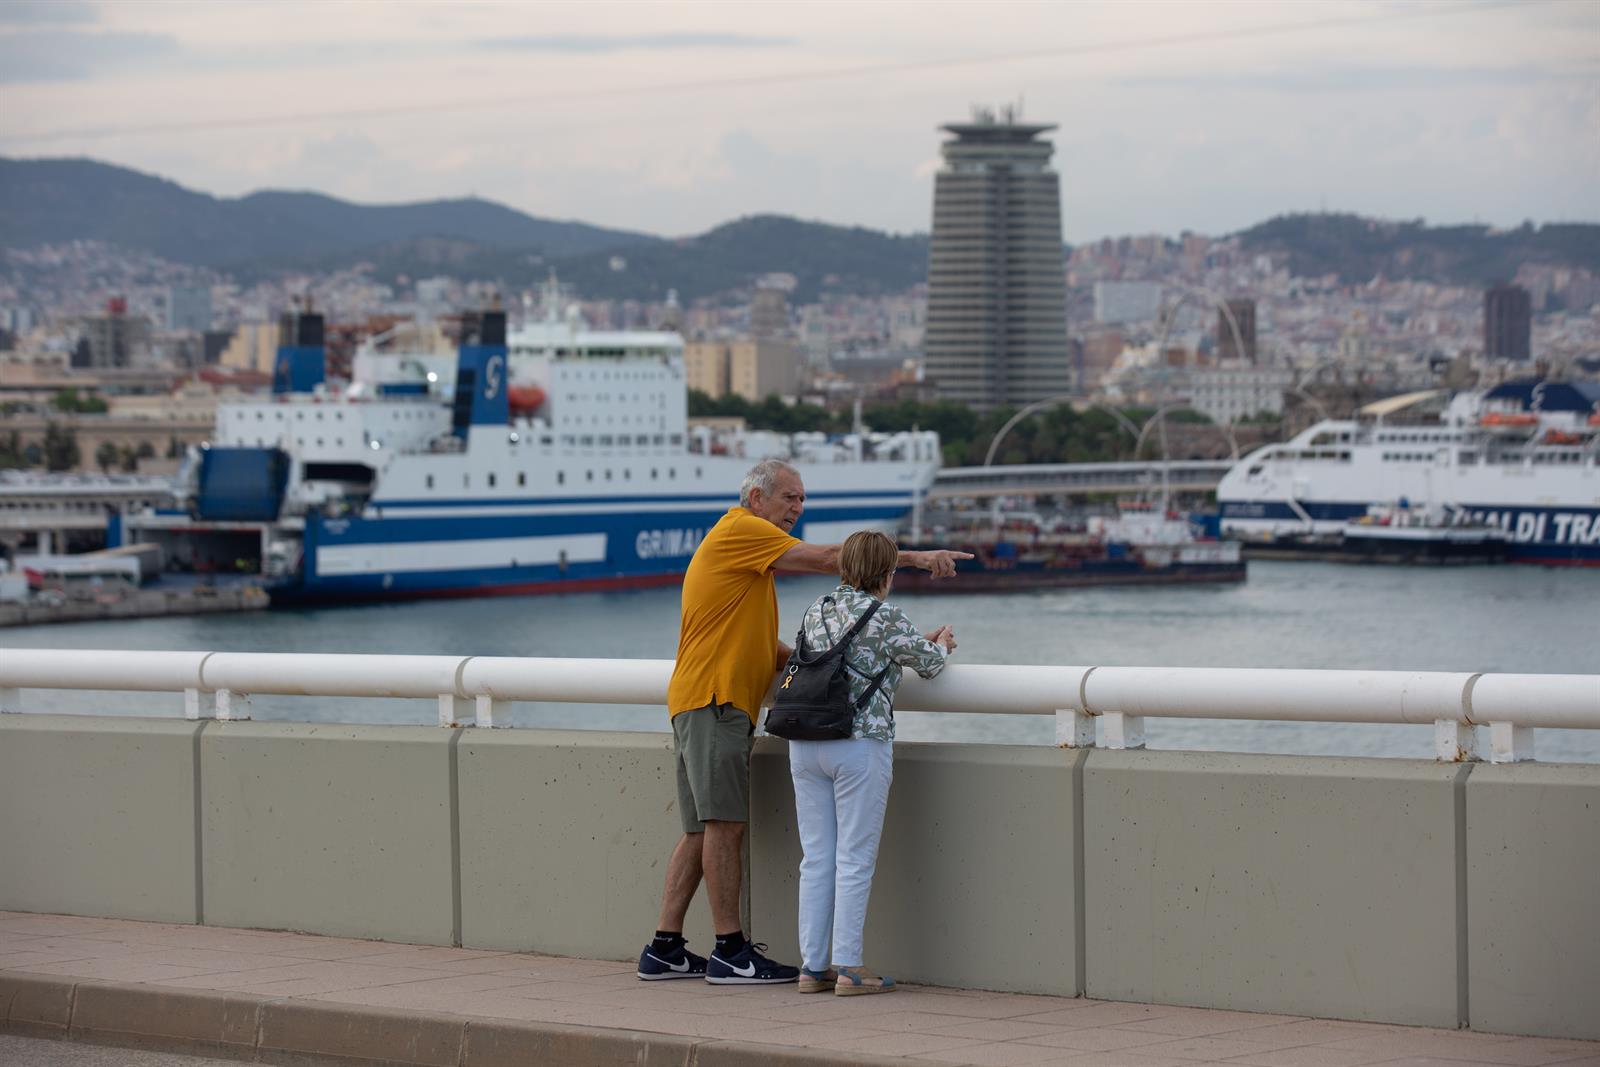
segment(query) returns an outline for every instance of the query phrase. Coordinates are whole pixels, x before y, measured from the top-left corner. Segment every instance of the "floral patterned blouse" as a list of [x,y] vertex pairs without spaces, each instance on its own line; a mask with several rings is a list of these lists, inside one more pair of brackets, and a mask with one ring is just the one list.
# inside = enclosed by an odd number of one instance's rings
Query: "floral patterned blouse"
[[[893,741],[896,729],[890,708],[905,666],[927,679],[943,670],[947,654],[943,647],[929,640],[918,631],[901,608],[885,601],[852,641],[846,659],[853,699],[859,700],[878,673],[888,667],[883,683],[865,707],[857,709],[852,737]],[[832,648],[870,606],[874,598],[844,583],[808,607],[801,625],[808,650]]]

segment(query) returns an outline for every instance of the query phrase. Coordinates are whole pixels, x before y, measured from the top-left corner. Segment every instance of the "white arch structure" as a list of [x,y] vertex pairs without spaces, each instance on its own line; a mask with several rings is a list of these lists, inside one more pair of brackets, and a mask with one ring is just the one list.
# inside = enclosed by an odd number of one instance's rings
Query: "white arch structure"
[[[1044,409],[1079,399],[1075,394],[1064,394],[1029,403],[1022,408],[1014,415],[996,432],[987,451],[983,466],[990,466],[1001,442],[1008,433],[1023,420]],[[1118,422],[1120,426],[1142,443],[1141,430],[1119,410],[1108,405],[1091,405],[1090,410],[1100,410],[1111,414]]]

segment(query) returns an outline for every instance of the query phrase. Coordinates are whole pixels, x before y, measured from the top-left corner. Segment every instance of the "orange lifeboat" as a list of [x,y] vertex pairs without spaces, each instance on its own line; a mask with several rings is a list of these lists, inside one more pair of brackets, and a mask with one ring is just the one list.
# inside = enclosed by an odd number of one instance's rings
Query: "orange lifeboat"
[[1587,421],[1590,426],[1600,426],[1600,413],[1595,413],[1597,414],[1590,415]]
[[1584,443],[1584,435],[1551,429],[1543,436],[1543,443],[1558,445],[1572,445]]
[[1530,413],[1489,413],[1481,417],[1481,423],[1486,426],[1529,426],[1536,425],[1538,421],[1538,416]]
[[507,399],[512,414],[531,414],[543,405],[546,399],[546,395],[543,389],[536,385],[521,385],[513,384],[508,388]]

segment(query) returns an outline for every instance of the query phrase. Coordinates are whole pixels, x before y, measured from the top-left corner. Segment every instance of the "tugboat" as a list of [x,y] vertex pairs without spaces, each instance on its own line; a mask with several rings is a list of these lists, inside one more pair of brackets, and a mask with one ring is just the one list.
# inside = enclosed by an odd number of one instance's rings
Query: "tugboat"
[[1506,563],[1510,557],[1511,536],[1503,527],[1476,521],[1462,509],[1414,504],[1402,497],[1395,505],[1369,505],[1366,514],[1348,521],[1336,533],[1282,533],[1263,539],[1246,539],[1241,542],[1247,559],[1312,560],[1346,562],[1457,565]]
[[1115,517],[1093,517],[1079,530],[1063,530],[1029,519],[990,524],[983,529],[939,531],[938,545],[974,553],[974,562],[962,564],[960,582],[934,582],[926,572],[903,570],[896,575],[895,592],[993,592],[1114,585],[1160,585],[1243,582],[1248,574],[1238,543],[1205,538],[1193,523],[1176,513],[1146,505],[1125,503]]

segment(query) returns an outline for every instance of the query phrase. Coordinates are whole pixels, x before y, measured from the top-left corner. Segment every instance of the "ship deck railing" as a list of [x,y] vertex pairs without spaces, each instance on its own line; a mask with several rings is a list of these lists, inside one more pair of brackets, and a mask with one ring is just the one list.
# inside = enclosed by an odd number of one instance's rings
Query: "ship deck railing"
[[[1436,760],[1506,763],[1533,759],[1538,728],[1600,730],[1600,674],[1566,674],[1233,668],[957,664],[930,681],[908,674],[896,698],[897,712],[1054,716],[1054,744],[1071,748],[1144,748],[1146,720],[1156,718],[1432,725]],[[301,653],[21,649],[0,651],[0,713],[25,712],[24,689],[166,693],[178,698],[167,706],[171,715],[192,719],[248,719],[250,694],[310,697],[421,698],[436,701],[439,726],[506,727],[512,702],[663,706],[673,664],[671,660]],[[1479,746],[1480,728],[1488,735],[1487,747]]]

